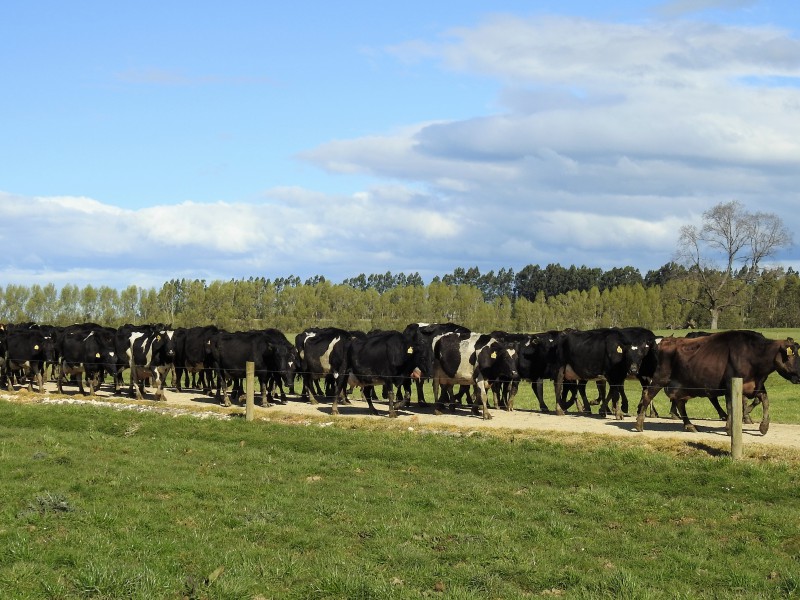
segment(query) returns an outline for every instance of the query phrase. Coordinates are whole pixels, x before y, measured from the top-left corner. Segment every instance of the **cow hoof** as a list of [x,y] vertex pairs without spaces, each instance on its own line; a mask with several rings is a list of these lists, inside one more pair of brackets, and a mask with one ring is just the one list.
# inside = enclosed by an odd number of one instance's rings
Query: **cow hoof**
[[483,415],[483,419],[485,420],[489,420],[493,418],[491,414],[487,413]]
[[440,416],[444,414],[440,409],[436,408],[435,410],[434,408],[434,414]]
[[691,424],[684,426],[684,430],[687,432],[697,433],[698,432],[695,426]]
[[[749,416],[745,416],[743,419],[743,423],[752,425],[753,423],[753,421],[751,417]],[[726,420],[725,418],[724,420]]]
[[770,422],[763,422],[760,424],[759,431],[760,431],[762,435],[766,435],[769,429]]

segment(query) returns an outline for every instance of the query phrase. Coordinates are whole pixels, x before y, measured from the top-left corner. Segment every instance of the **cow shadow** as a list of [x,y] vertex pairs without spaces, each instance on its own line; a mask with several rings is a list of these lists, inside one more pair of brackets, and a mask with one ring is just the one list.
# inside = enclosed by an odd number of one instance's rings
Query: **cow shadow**
[[[678,420],[646,420],[644,426],[644,430],[648,431],[676,433],[685,433],[688,437],[694,433],[689,431],[684,431],[682,421]],[[711,426],[704,424],[693,423],[698,433],[703,433],[727,437],[723,421],[717,426]],[[620,420],[606,418],[605,424],[620,429],[627,430],[633,433],[639,433],[635,428],[635,419],[618,421]]]

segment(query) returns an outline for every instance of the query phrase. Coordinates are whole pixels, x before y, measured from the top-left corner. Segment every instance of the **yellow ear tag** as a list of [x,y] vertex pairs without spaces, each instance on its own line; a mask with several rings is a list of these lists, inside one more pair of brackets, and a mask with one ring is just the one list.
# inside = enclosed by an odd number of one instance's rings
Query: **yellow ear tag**
[[793,353],[793,349],[790,347],[788,347],[787,350],[787,356],[792,356],[794,352]]
[[617,346],[616,351],[618,353],[623,353],[623,351],[621,347],[622,346]]
[[496,352],[492,352],[492,354],[490,355],[493,359],[497,357],[497,353]]
[[156,341],[160,341],[161,337],[160,335],[157,335]]
[[34,347],[35,348],[33,349],[38,351],[39,350],[39,346],[37,345],[35,345]]
[[97,358],[101,358],[101,357],[100,353],[96,353],[95,357]]
[[407,350],[407,354],[413,354],[414,352],[413,347],[409,347]]

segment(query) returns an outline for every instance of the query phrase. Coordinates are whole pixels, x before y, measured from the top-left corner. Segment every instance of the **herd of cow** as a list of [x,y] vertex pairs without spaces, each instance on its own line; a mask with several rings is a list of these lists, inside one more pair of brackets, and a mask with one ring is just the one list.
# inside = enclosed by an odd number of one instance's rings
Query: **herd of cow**
[[[476,333],[456,324],[410,324],[402,331],[372,331],[367,333],[336,328],[310,328],[297,335],[293,344],[277,328],[230,333],[211,326],[172,328],[163,324],[133,325],[111,328],[89,323],[60,327],[29,323],[0,325],[0,384],[12,391],[15,382],[32,390],[34,381],[42,392],[48,366],[61,394],[65,384],[76,385],[81,393],[92,393],[109,378],[117,395],[124,389],[123,372],[129,368],[129,395],[142,399],[147,381],[157,399],[162,399],[166,376],[172,372],[172,385],[179,391],[191,385],[210,395],[216,385],[216,399],[227,406],[240,395],[248,361],[253,363],[263,405],[287,401],[286,390],[293,394],[296,379],[302,380],[301,399],[316,404],[321,397],[331,397],[334,415],[353,387],[361,387],[370,409],[375,414],[376,386],[382,386],[390,416],[411,401],[412,384],[416,383],[417,403],[426,406],[422,382],[433,382],[433,410],[454,409],[466,400],[473,412],[489,420],[488,390],[492,391],[495,407],[511,411],[520,381],[530,382],[540,410],[550,412],[543,395],[543,381],[553,380],[556,414],[562,414],[574,404],[579,412],[592,413],[585,389],[587,381],[597,381],[601,416],[612,413],[620,420],[629,409],[623,383],[628,379],[637,379],[643,388],[635,426],[640,432],[653,397],[661,390],[672,400],[672,412],[683,420],[686,430],[695,430],[686,413],[686,401],[692,397],[708,397],[731,429],[731,378],[743,378],[743,396],[754,401],[743,412],[746,423],[754,405],[762,404],[761,434],[769,429],[769,405],[765,382],[774,370],[792,383],[800,382],[799,346],[793,339],[771,340],[756,332],[744,330],[661,338],[648,329],[636,327],[554,331],[532,334],[518,334],[496,331],[489,334]],[[718,397],[725,395],[727,411],[719,405]]]

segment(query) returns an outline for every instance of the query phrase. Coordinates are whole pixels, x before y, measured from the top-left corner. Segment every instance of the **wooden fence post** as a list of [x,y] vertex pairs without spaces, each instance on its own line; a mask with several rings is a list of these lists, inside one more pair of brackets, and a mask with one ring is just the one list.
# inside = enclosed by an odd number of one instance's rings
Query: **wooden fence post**
[[732,378],[731,385],[731,395],[732,399],[731,406],[731,455],[734,460],[742,459],[742,414],[743,408],[742,404],[743,400],[742,393],[743,382],[742,378]]
[[246,421],[252,421],[254,417],[254,362],[248,360],[246,363]]

